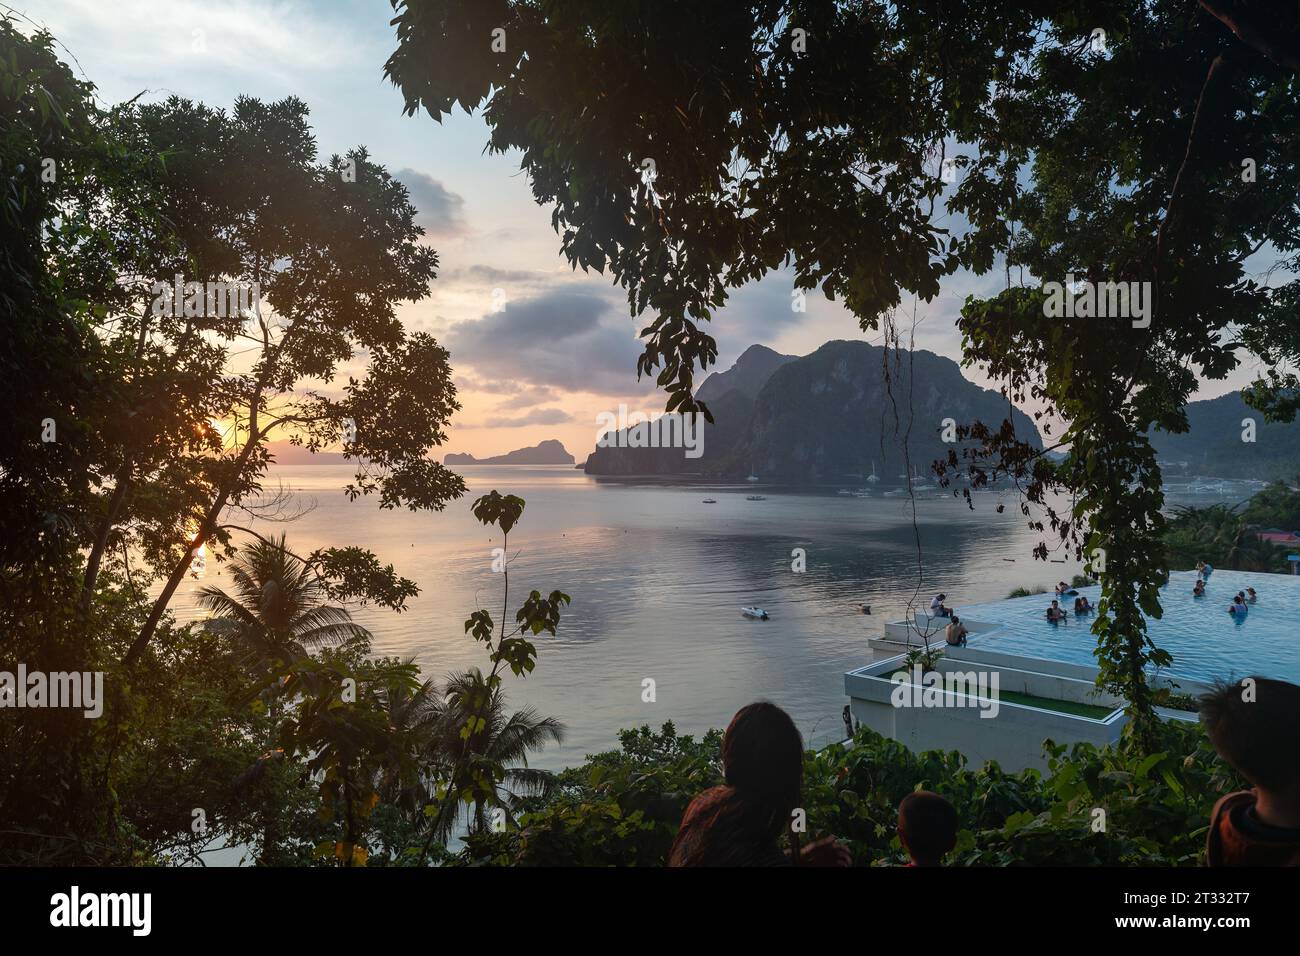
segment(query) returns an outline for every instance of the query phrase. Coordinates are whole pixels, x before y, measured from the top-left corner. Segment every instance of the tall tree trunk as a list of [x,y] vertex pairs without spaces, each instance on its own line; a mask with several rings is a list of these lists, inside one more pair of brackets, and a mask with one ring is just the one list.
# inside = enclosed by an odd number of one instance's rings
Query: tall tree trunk
[[103,556],[107,548],[108,540],[126,496],[131,480],[131,466],[129,457],[119,470],[115,478],[115,487],[105,516],[88,557],[79,606],[80,611],[85,615],[90,609]]
[[130,667],[138,658],[154,635],[162,616],[192,563],[194,556],[198,549],[213,533],[217,522],[229,499],[232,484],[237,480],[254,448],[259,445],[264,435],[254,429],[238,460],[229,483],[221,489],[205,514],[198,532],[186,548],[185,552],[168,578],[167,583],[155,601],[148,618],[122,661],[123,667]]

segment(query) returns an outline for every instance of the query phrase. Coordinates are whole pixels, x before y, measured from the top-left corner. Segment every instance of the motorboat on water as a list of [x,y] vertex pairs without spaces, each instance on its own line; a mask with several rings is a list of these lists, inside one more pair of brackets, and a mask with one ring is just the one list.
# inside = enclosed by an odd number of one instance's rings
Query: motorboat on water
[[743,616],[753,619],[761,620],[765,621],[770,619],[768,613],[763,608],[749,606],[740,608]]
[[750,495],[746,496],[746,500],[751,501],[762,501],[766,500],[765,496],[759,495]]
[[709,504],[713,504],[717,503],[717,500],[712,498],[707,498],[702,500],[702,503]]

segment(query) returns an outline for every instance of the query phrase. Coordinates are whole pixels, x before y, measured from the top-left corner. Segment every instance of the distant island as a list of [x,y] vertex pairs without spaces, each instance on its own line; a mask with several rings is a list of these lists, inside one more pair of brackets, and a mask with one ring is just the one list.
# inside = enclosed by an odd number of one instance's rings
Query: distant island
[[1043,446],[1034,421],[998,393],[968,382],[955,361],[921,349],[897,361],[883,347],[843,340],[828,342],[807,356],[788,356],[756,344],[744,352],[731,369],[710,375],[700,385],[696,396],[707,403],[716,424],[703,424],[703,454],[689,459],[680,447],[631,447],[621,439],[596,448],[586,462],[586,473],[605,476],[670,475],[736,480],[754,474],[763,481],[796,484],[872,482],[872,475],[884,485],[901,484],[909,471],[931,479],[930,464],[962,446],[942,441],[945,419],[961,426],[980,421],[995,430],[1010,416],[1017,435],[1037,449]]
[[514,450],[505,454],[479,460],[471,454],[447,454],[444,459],[444,465],[499,465],[575,465],[575,458],[567,452],[562,443],[557,440],[544,440],[537,445]]

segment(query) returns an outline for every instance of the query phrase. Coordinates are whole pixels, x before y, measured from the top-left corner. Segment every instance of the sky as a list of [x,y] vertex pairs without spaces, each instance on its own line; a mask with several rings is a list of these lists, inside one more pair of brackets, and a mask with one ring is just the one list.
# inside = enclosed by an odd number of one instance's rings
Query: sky
[[[226,108],[242,93],[270,101],[293,95],[307,102],[322,157],[361,145],[408,186],[428,241],[442,262],[428,297],[398,309],[408,327],[432,332],[450,351],[462,409],[454,418],[444,452],[468,452],[481,458],[555,438],[581,462],[595,445],[597,414],[627,409],[657,414],[664,405],[651,380],[636,381],[637,330],[647,322],[630,318],[625,294],[602,276],[573,271],[560,253],[560,242],[550,223],[550,209],[536,205],[517,154],[487,155],[488,128],[479,116],[457,113],[440,125],[426,115],[404,116],[402,95],[383,78],[383,64],[396,46],[389,0],[11,0],[6,5],[51,30],[74,59],[73,68],[95,83],[105,104],[129,99],[160,100],[173,93]],[[810,294],[806,313],[791,311],[791,273],[777,272],[735,292],[709,328],[719,347],[718,369],[725,369],[750,345],[759,343],[788,354],[807,354],[831,339],[881,340],[860,330],[856,319],[838,304]],[[1004,279],[996,272],[982,277],[960,274],[946,280],[936,300],[916,303],[915,347],[960,359],[956,320],[966,295],[992,293]],[[1249,369],[1212,385],[1200,397],[1213,397],[1250,380]],[[986,387],[992,384],[971,368],[966,377]]]

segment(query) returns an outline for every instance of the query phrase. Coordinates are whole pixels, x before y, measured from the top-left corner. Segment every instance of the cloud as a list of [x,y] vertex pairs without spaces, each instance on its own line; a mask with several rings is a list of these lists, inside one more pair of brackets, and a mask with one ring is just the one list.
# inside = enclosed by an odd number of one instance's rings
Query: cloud
[[558,396],[554,389],[546,386],[524,388],[505,401],[497,405],[497,410],[528,408],[557,400]]
[[636,360],[643,350],[629,319],[607,299],[587,292],[562,289],[526,299],[508,301],[503,310],[478,320],[459,323],[448,330],[443,340],[450,349],[454,368],[471,367],[476,378],[525,383],[533,387],[549,387],[562,392],[590,392],[615,395],[644,390],[645,384],[636,382]]
[[494,406],[494,411],[499,412],[535,407],[560,400],[561,396],[555,389],[548,386],[535,386],[515,381],[503,380],[480,380],[473,377],[457,373],[453,378],[458,390],[463,391],[483,392],[492,395],[509,396]]
[[408,167],[398,171],[393,175],[407,187],[413,204],[417,210],[416,223],[424,228],[431,235],[449,236],[463,234],[467,228],[463,215],[464,199],[458,194],[447,189],[442,183],[428,175]]
[[[729,345],[737,345],[737,354],[756,342],[766,342],[806,320],[808,313],[795,311],[792,307],[795,274],[790,270],[782,270],[732,291],[724,308],[715,314],[712,321],[702,326],[721,342],[725,339]],[[823,297],[819,291],[806,292],[808,306],[816,307],[816,299]]]
[[117,76],[184,67],[185,73],[208,70],[234,76],[352,67],[363,59],[354,35],[333,16],[322,16],[318,9],[293,0],[270,3],[263,0],[118,0],[112,4],[96,0],[59,0],[34,18],[48,23],[55,34],[75,48],[93,41],[95,54],[113,63]]
[[536,425],[555,425],[568,423],[574,420],[569,413],[557,408],[543,408],[532,410],[521,416],[509,417],[497,417],[488,419],[479,425],[466,427],[499,428],[509,428]]
[[451,270],[442,276],[444,281],[478,282],[495,286],[517,284],[534,283],[545,279],[550,274],[538,271],[501,269],[482,264],[475,264],[470,266]]

